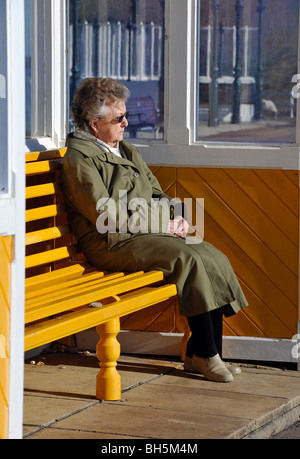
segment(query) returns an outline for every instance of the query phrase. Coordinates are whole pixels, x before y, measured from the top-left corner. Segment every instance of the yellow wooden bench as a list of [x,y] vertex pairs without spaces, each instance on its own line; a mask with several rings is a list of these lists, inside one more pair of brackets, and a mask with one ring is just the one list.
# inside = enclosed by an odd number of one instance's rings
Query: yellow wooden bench
[[32,153],[26,153],[26,227],[25,336],[25,351],[96,326],[101,339],[97,345],[97,355],[100,361],[100,369],[96,382],[96,399],[117,400],[121,398],[121,386],[120,376],[116,368],[120,352],[120,346],[116,338],[120,330],[120,317],[158,303],[176,295],[176,286],[163,282],[163,275],[160,271],[128,273],[121,272],[109,273],[95,269],[88,264],[81,255],[75,240],[67,224],[65,207],[59,184],[59,176],[65,149]]

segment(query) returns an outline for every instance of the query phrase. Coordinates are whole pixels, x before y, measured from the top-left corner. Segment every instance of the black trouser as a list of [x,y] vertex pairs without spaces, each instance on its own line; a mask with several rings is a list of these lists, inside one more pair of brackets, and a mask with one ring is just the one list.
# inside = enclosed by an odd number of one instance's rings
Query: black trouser
[[192,336],[188,340],[186,352],[186,356],[193,357],[194,354],[199,357],[206,358],[212,357],[218,353],[222,359],[222,343],[223,321],[224,308],[218,308],[218,309],[192,317],[187,318]]

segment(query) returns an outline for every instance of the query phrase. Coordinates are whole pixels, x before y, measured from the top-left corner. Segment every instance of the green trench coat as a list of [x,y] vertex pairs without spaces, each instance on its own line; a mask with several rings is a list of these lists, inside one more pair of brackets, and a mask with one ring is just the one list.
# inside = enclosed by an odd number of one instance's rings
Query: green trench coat
[[[149,271],[155,269],[163,271],[166,280],[177,285],[180,313],[188,318],[226,305],[232,306],[226,308],[226,315],[232,315],[248,305],[246,300],[227,257],[208,242],[188,245],[185,240],[165,233],[165,220],[160,221],[160,232],[154,234],[150,232],[151,217],[148,220],[149,232],[132,233],[119,228],[119,211],[120,189],[127,192],[127,203],[137,198],[149,203],[154,199],[170,199],[162,190],[158,182],[134,146],[124,141],[120,143],[121,158],[91,141],[78,139],[71,134],[67,140],[67,152],[64,158],[61,177],[64,196],[68,211],[69,224],[84,254],[91,264],[100,269],[116,271],[121,270],[132,272],[139,270]],[[109,215],[110,207],[99,207],[99,199],[102,203],[110,199],[117,203],[114,209],[115,230],[107,232],[99,232],[96,227],[99,216]],[[135,212],[128,210],[128,222]]]

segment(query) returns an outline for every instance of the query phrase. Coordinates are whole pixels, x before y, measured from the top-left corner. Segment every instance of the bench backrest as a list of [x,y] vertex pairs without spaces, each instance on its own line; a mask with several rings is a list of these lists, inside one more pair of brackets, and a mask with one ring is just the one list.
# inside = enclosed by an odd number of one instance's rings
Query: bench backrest
[[129,113],[128,121],[129,125],[129,130],[131,125],[133,127],[136,126],[149,126],[156,127],[159,121],[157,111],[152,97],[148,96],[149,97],[132,98],[127,100],[126,107]]
[[66,210],[59,184],[59,178],[62,162],[66,149],[56,150],[26,154],[26,237],[25,241],[26,247],[26,253],[25,264],[27,277],[55,269],[63,260],[67,260],[76,255],[79,251],[74,237],[71,232],[67,223]]

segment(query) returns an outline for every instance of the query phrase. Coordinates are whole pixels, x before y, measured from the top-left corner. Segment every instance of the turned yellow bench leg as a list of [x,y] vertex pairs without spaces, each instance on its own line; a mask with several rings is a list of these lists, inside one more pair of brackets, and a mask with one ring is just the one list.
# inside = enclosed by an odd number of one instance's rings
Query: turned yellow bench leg
[[184,328],[184,335],[181,342],[181,360],[184,361],[185,359],[186,353],[187,343],[191,335],[190,329],[186,318],[182,316]]
[[120,330],[120,323],[119,318],[110,320],[109,322],[97,326],[96,330],[100,337],[100,340],[97,345],[97,356],[100,362],[101,369],[97,376],[96,385],[96,398],[103,400],[121,400],[121,378],[116,368],[118,359],[120,355],[120,345],[116,338]]

